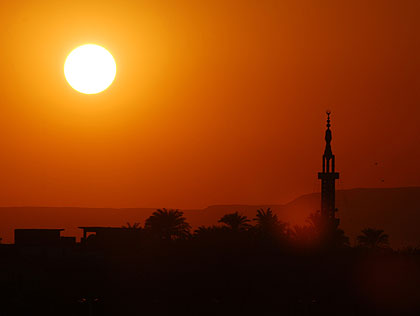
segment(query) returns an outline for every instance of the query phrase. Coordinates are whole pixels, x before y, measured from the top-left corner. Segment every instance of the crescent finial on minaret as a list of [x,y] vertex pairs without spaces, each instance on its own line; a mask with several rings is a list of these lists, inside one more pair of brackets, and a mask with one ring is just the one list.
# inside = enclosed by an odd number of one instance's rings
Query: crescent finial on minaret
[[327,125],[326,125],[328,129],[329,129],[331,125],[330,124],[330,118],[331,110],[327,109],[329,110],[326,110],[327,118]]
[[331,110],[327,110],[326,112],[327,116],[327,125],[326,123],[327,128],[325,136],[325,139],[327,144],[326,148],[325,153],[328,157],[332,155],[330,144],[332,139],[332,134],[330,129],[331,125],[330,122],[331,122],[330,118],[331,112]]

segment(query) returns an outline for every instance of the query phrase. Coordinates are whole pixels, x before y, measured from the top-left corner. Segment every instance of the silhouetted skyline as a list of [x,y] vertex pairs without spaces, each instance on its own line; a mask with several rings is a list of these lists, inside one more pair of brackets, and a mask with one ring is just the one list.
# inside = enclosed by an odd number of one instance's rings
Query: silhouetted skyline
[[420,315],[420,165],[420,123],[420,0],[356,0],[348,2],[332,0],[192,1],[19,0],[0,3],[0,316],[129,316],[133,315],[234,316],[280,315],[289,316],[416,316]]

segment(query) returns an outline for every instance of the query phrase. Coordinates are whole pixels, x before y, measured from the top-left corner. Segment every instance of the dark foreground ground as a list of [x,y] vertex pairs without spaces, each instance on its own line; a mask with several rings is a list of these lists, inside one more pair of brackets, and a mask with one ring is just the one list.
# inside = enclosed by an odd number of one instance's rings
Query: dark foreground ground
[[218,315],[420,315],[420,255],[415,253],[399,253],[388,251],[369,252],[356,249],[325,251],[292,250],[260,245],[207,245],[181,242],[169,245],[151,245],[135,248],[116,247],[111,250],[94,250],[81,247],[63,249],[17,248],[5,245],[1,248],[0,269],[1,294],[0,299],[0,315]]

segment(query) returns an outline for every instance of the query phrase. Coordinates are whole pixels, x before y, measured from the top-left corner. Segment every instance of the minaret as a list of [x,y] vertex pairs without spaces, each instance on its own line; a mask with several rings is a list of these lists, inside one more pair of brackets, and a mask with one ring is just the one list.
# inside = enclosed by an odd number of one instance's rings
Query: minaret
[[321,217],[323,218],[323,222],[328,225],[327,226],[336,228],[339,224],[339,220],[334,216],[337,210],[335,207],[335,180],[339,178],[339,173],[335,171],[335,157],[332,152],[331,146],[332,134],[330,128],[331,126],[330,121],[330,117],[331,111],[327,111],[327,127],[325,135],[325,139],[326,143],[324,154],[323,153],[322,172],[318,172],[318,179],[321,179],[322,183],[321,194]]

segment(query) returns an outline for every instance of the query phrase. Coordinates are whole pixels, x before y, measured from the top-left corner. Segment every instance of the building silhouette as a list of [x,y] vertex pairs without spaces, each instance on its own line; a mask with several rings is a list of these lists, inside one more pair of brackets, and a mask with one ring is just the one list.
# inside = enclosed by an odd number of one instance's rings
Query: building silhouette
[[335,180],[339,178],[339,173],[335,171],[335,157],[332,152],[331,145],[332,136],[330,120],[330,116],[331,112],[329,110],[326,112],[327,116],[327,120],[325,138],[326,144],[323,156],[322,167],[322,172],[318,172],[318,177],[321,181],[321,217],[324,224],[328,227],[332,228],[336,228],[339,223],[339,219],[334,215],[337,211],[335,204]]
[[61,242],[61,232],[65,229],[15,229],[14,233],[15,239],[15,244],[19,246],[59,246]]
[[83,226],[78,228],[83,230],[83,236],[80,243],[81,245],[90,249],[105,249],[125,247],[133,247],[141,242],[142,238],[142,229],[131,229],[123,227],[101,227],[95,226],[89,227]]

